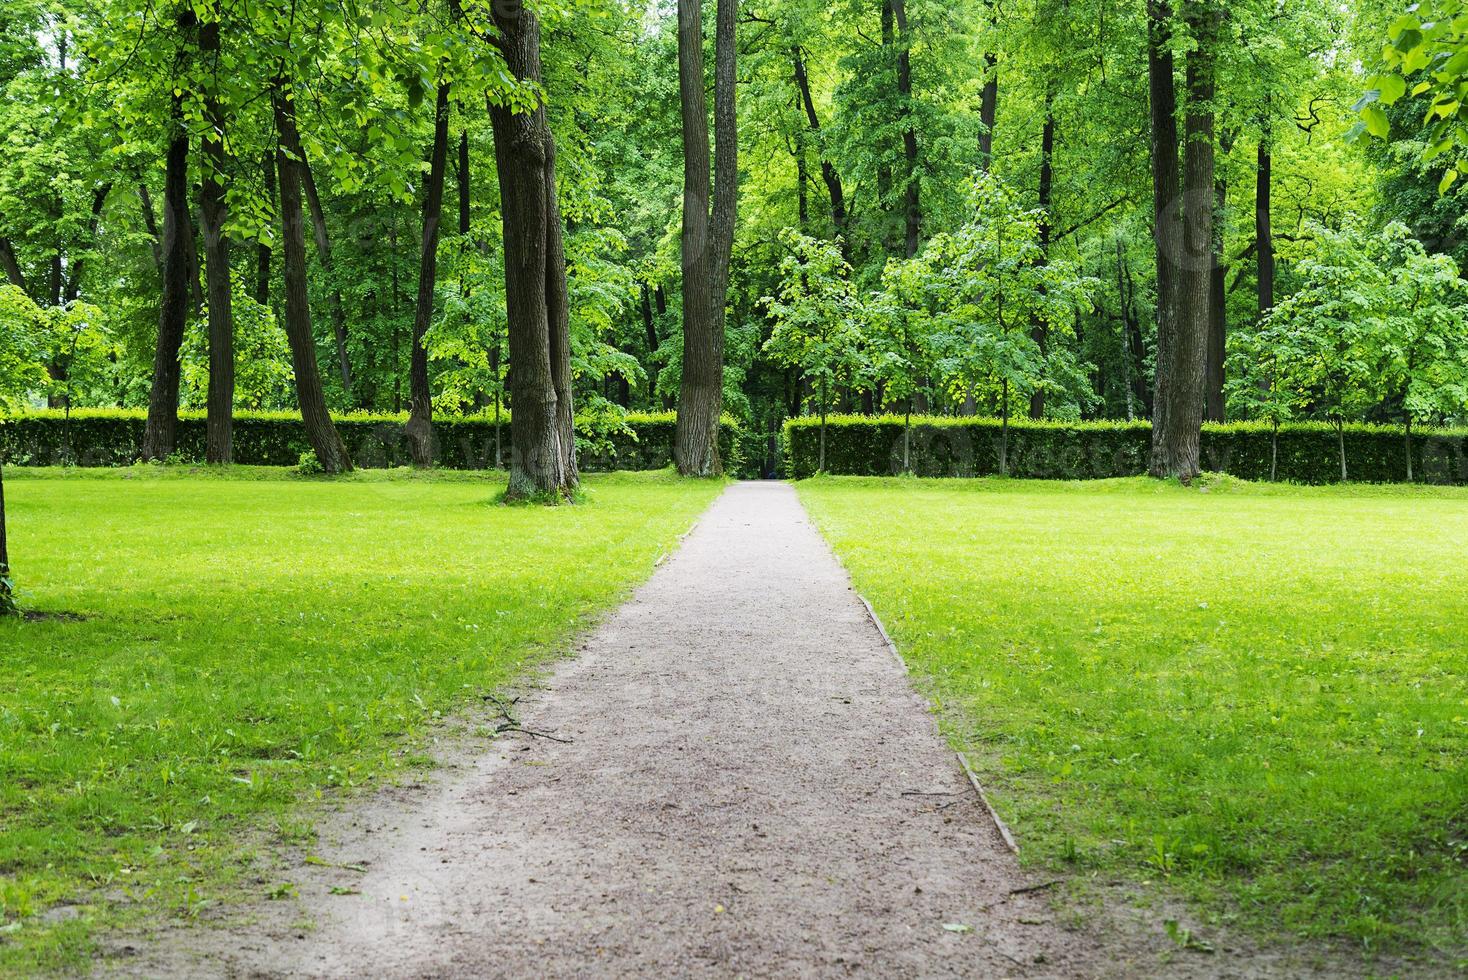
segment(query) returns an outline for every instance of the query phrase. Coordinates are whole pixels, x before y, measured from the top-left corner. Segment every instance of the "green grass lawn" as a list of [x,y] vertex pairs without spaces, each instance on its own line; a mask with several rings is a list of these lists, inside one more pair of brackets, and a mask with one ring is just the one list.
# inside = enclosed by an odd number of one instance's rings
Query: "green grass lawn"
[[1093,484],[837,479],[802,483],[802,498],[936,702],[954,742],[969,752],[1029,860],[1104,878],[1168,879],[1215,921],[1238,921],[1259,930],[1445,952],[1451,960],[1468,954],[1468,493],[1460,489],[1289,488],[1215,481],[1206,492],[1136,479]]
[[[84,617],[0,623],[0,975],[80,967],[99,928],[163,914],[188,915],[263,888],[246,873],[253,848],[309,840],[312,798],[425,765],[424,744],[445,716],[560,649],[577,627],[624,596],[709,503],[721,486],[655,474],[589,477],[584,505],[552,509],[493,505],[504,478],[491,475],[368,473],[333,482],[293,478],[288,472],[237,468],[227,478],[189,470],[29,471],[6,470],[12,556],[24,606],[31,611]],[[66,903],[80,903],[80,917],[58,915]]]

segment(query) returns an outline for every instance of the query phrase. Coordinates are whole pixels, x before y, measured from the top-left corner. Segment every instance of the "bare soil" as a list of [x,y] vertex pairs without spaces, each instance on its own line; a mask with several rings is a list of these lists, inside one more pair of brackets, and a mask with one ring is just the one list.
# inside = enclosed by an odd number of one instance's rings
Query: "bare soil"
[[1066,904],[1067,890],[1022,871],[829,549],[785,484],[740,484],[725,492],[671,560],[547,679],[544,689],[515,703],[489,703],[475,724],[506,729],[496,740],[466,739],[443,748],[444,774],[432,787],[389,791],[326,818],[316,854],[334,866],[300,863],[284,870],[300,890],[295,901],[261,902],[247,921],[166,933],[102,964],[122,974],[252,977],[478,977],[687,976],[1250,977],[1341,976],[1359,972],[1311,955],[1265,952],[1209,934],[1215,953],[1182,949],[1163,932],[1161,906],[1138,912],[1103,885],[1083,915]]

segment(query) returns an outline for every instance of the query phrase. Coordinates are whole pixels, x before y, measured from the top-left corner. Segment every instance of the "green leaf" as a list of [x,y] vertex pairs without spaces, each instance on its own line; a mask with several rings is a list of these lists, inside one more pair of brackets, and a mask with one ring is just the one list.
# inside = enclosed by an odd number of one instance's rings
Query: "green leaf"
[[1406,81],[1398,74],[1379,76],[1375,81],[1376,86],[1380,93],[1379,100],[1382,105],[1392,105],[1406,93]]
[[1381,139],[1388,139],[1390,135],[1390,122],[1384,111],[1376,105],[1369,105],[1362,110],[1362,118],[1368,132]]
[[1444,175],[1439,185],[1439,194],[1446,194],[1456,181],[1458,176],[1458,171],[1455,169],[1450,169]]

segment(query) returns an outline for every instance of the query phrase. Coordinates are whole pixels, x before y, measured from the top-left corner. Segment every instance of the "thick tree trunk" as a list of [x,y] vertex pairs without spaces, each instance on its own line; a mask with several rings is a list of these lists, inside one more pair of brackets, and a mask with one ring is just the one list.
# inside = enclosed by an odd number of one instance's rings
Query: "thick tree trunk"
[[[1055,132],[1055,120],[1053,110],[1053,93],[1047,89],[1045,100],[1045,109],[1041,145],[1041,160],[1038,193],[1038,205],[1041,212],[1039,231],[1040,260],[1043,264],[1048,261],[1052,224],[1050,213],[1053,193],[1053,156]],[[1044,419],[1046,392],[1041,388],[1033,392],[1030,399],[1029,415],[1032,420]],[[1048,339],[1046,326],[1043,321],[1037,318],[1031,327],[1031,336],[1043,355],[1046,350]]]
[[434,132],[423,214],[419,275],[410,361],[410,406],[406,432],[413,464],[419,467],[431,467],[434,455],[431,393],[425,337],[431,323],[434,306],[437,269],[437,256],[448,151],[449,84],[440,84],[437,89]]
[[188,136],[184,127],[181,97],[175,96],[170,117],[170,141],[167,149],[163,228],[161,243],[163,289],[149,407],[141,454],[143,460],[165,460],[174,450],[179,397],[180,373],[179,355],[189,311],[189,267],[187,241],[193,237],[188,212]]
[[1178,308],[1175,331],[1166,353],[1165,390],[1159,385],[1158,408],[1161,424],[1154,433],[1151,474],[1189,481],[1201,473],[1200,436],[1204,404],[1204,386],[1209,326],[1215,190],[1213,100],[1215,83],[1214,41],[1217,28],[1216,14],[1205,0],[1188,0],[1185,9],[1197,47],[1188,54],[1186,69],[1188,103],[1186,116],[1185,183],[1182,201],[1183,242],[1177,286]]
[[[256,268],[256,277],[254,295],[255,302],[263,307],[270,307],[270,287],[272,256],[272,248],[263,236],[257,245]],[[277,196],[275,163],[273,154],[267,152],[262,160],[265,194],[270,208],[275,209]]]
[[[206,462],[214,464],[232,463],[232,418],[235,382],[234,330],[230,262],[230,242],[225,232],[227,217],[226,191],[223,182],[225,165],[224,122],[217,96],[205,99],[205,111],[210,123],[210,131],[205,135],[202,148],[205,159],[205,171],[201,188],[201,216],[204,233],[208,304],[209,370],[206,433]],[[200,33],[200,47],[205,59],[218,58],[220,47],[220,26],[217,19],[203,24]]]
[[285,80],[277,79],[272,86],[271,96],[279,143],[277,154],[284,267],[285,329],[291,350],[299,405],[307,437],[324,472],[331,474],[352,471],[352,463],[327,410],[317,358],[308,300],[305,243],[305,220],[302,203],[302,165],[290,148],[299,145],[293,101],[287,97]]
[[822,177],[827,189],[831,207],[833,225],[836,233],[842,240],[844,255],[849,249],[847,223],[848,219],[845,198],[844,186],[839,173],[827,158],[820,140],[821,125],[814,104],[802,51],[797,47],[792,50],[795,73],[795,81],[800,98],[805,111],[810,131],[817,135],[818,149],[821,154]]
[[704,87],[701,5],[695,0],[679,0],[679,69],[684,151],[684,208],[682,232],[684,352],[674,453],[677,470],[685,476],[715,476],[723,471],[719,450],[719,429],[722,412],[725,306],[737,205],[737,138],[735,110],[737,0],[718,0],[716,20],[714,201],[711,215],[708,123]]
[[1174,59],[1169,46],[1173,29],[1171,4],[1166,0],[1148,0],[1148,56],[1151,162],[1154,197],[1153,211],[1157,285],[1157,351],[1154,390],[1152,473],[1162,470],[1161,441],[1167,429],[1167,412],[1170,405],[1170,371],[1178,319],[1178,306],[1175,265],[1183,252],[1180,205],[1179,140],[1176,117],[1177,108]]
[[921,225],[920,185],[918,167],[918,147],[916,130],[912,122],[912,100],[911,37],[907,20],[905,0],[892,0],[892,7],[899,40],[898,67],[898,91],[904,118],[909,121],[903,135],[904,156],[906,165],[905,218],[905,254],[908,259],[915,257],[920,245]]
[[[512,412],[511,469],[506,498],[521,499],[540,494],[561,495],[573,488],[564,467],[567,452],[562,448],[553,362],[547,277],[549,244],[548,194],[547,190],[549,135],[543,106],[529,112],[512,112],[508,106],[489,104],[498,169],[505,254],[506,300],[511,364]],[[501,49],[510,72],[519,80],[541,81],[540,26],[535,14],[515,0],[495,5],[494,17],[501,34]]]

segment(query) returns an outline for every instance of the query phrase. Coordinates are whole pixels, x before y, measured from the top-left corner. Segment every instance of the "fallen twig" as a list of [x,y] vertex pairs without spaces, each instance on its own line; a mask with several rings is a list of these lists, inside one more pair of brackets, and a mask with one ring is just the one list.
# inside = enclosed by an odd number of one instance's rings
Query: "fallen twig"
[[1015,895],[1030,893],[1047,889],[1064,883],[1062,879],[1056,879],[1041,883],[1008,890],[1008,894]]
[[517,718],[510,712],[510,707],[519,702],[519,697],[512,699],[507,703],[494,694],[485,694],[482,699],[488,702],[492,702],[498,710],[504,721],[495,728],[495,735],[508,734],[521,734],[565,744],[572,744],[574,740],[557,736],[549,733],[534,730],[523,727]]

